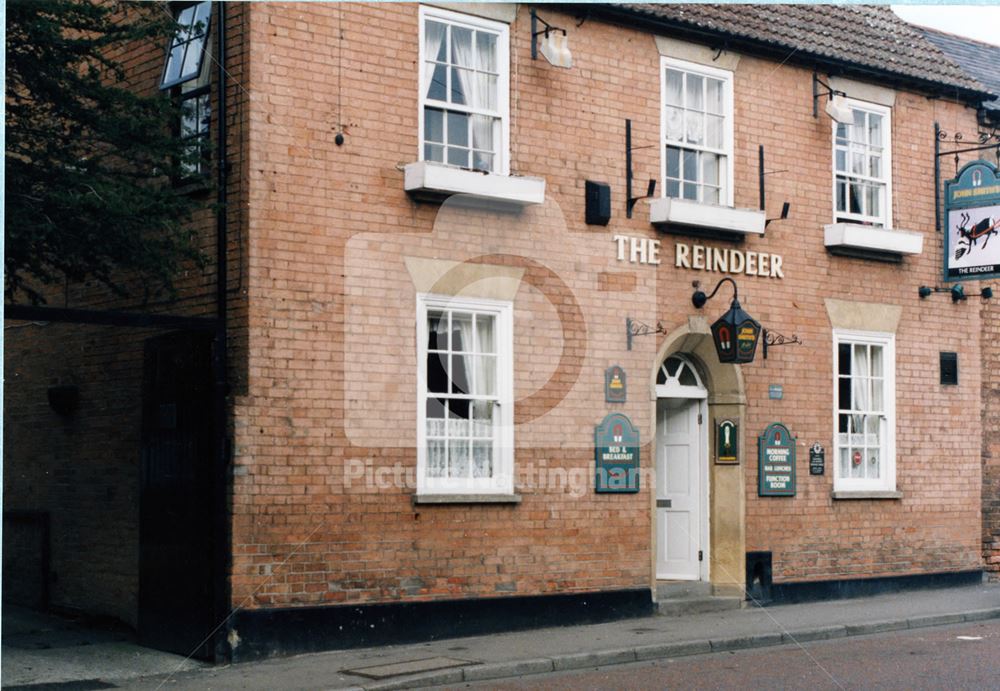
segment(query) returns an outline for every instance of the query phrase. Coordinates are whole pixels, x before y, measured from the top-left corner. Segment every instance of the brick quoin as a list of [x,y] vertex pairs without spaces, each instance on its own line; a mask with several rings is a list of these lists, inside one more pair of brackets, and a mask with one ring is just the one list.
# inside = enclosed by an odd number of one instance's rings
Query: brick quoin
[[[525,271],[514,306],[515,470],[545,468],[591,475],[594,427],[609,410],[603,392],[603,368],[618,363],[629,373],[629,402],[616,407],[641,430],[643,467],[653,467],[655,430],[648,393],[663,335],[638,338],[628,352],[623,331],[626,315],[674,332],[694,317],[722,313],[721,297],[699,312],[691,306],[692,280],[712,286],[721,275],[674,267],[675,243],[730,244],[660,233],[650,226],[645,201],[625,218],[624,120],[631,119],[637,189],[660,174],[660,56],[651,33],[544,8],[547,22],[572,28],[573,69],[561,70],[530,58],[529,8],[520,7],[510,29],[511,173],[546,178],[546,205],[489,222],[466,222],[461,209],[413,200],[404,192],[402,167],[418,158],[418,7],[410,3],[226,3],[230,36],[232,189],[229,219],[232,477],[230,605],[246,609],[497,597],[649,588],[653,581],[651,483],[636,494],[575,496],[565,487],[518,486],[520,505],[413,506],[411,487],[371,490],[350,468],[416,468],[416,291],[404,258],[464,261],[485,255]],[[954,100],[898,90],[892,114],[892,225],[924,234],[924,252],[897,265],[829,255],[823,244],[823,226],[833,221],[830,118],[812,118],[812,69],[743,53],[734,74],[734,205],[758,207],[757,147],[767,150],[769,218],[791,201],[791,216],[739,245],[739,250],[783,255],[784,279],[738,276],[741,305],[764,325],[803,340],[743,367],[746,402],[743,467],[747,551],[772,551],[775,583],[986,570],[1000,578],[1000,314],[994,306],[916,297],[941,274],[942,243],[934,222],[934,122],[947,131],[975,132],[976,111]],[[143,333],[113,334],[99,327],[18,325],[6,332],[5,496],[8,507],[53,511],[54,602],[136,621],[138,413]],[[898,304],[903,312],[896,338],[896,472],[900,500],[833,501],[833,347],[825,299]],[[792,500],[757,497],[756,436],[776,420],[787,424],[799,441],[798,495]],[[214,273],[191,268],[170,311],[195,315],[210,312]],[[44,400],[46,386],[78,380],[88,413],[70,422],[58,422]],[[584,225],[584,180],[610,183],[613,214],[608,227]],[[613,235],[661,240],[660,266],[617,262]],[[128,59],[135,83],[156,86],[163,48],[143,47]],[[959,386],[938,383],[938,351],[959,353]],[[118,305],[94,287],[71,286],[70,306]],[[826,475],[810,477],[806,460],[813,441],[828,448]],[[212,216],[207,212],[194,226],[211,247]],[[575,300],[583,323],[560,323]],[[783,400],[768,399],[770,384],[783,385]]]

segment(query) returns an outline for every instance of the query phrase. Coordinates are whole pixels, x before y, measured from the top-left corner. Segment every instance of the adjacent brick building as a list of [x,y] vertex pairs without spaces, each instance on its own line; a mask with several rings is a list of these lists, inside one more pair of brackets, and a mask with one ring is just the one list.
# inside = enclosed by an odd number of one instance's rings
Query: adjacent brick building
[[[978,581],[990,555],[991,471],[996,315],[969,282],[965,301],[917,291],[940,283],[944,243],[936,226],[935,131],[975,133],[987,89],[886,8],[801,6],[572,6],[253,3],[216,6],[211,33],[225,11],[227,104],[210,97],[227,122],[228,364],[228,464],[215,475],[213,544],[218,656],[252,656],[544,622],[594,619],[650,611],[658,579],[705,581],[715,594],[795,599],[899,585]],[[47,513],[52,524],[50,602],[115,615],[142,628],[140,484],[163,430],[183,427],[178,407],[148,356],[184,348],[171,341],[141,360],[146,331],[95,335],[102,327],[17,325],[7,333],[6,508]],[[734,278],[741,305],[765,329],[752,364],[722,364],[709,327],[729,306],[733,285],[697,309],[691,294]],[[595,440],[595,429],[611,413],[624,414],[638,433],[638,485],[610,483],[615,492],[596,491],[595,444],[604,441],[626,466],[628,423]],[[798,460],[761,489],[757,453],[764,430],[778,431]],[[163,307],[172,314],[211,315],[210,272],[188,287],[189,301]],[[59,419],[44,399],[46,387],[71,381],[81,392],[78,410]],[[164,47],[137,48],[133,68],[155,89]],[[958,384],[941,384],[941,352],[957,354]],[[70,307],[108,307],[81,287]],[[823,449],[823,472],[810,474],[810,449]]]

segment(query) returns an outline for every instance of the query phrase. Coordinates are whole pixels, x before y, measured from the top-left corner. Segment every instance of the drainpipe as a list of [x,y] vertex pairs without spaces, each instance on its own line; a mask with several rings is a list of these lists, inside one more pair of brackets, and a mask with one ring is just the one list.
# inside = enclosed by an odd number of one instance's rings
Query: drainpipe
[[227,268],[227,188],[229,163],[227,155],[227,116],[226,29],[225,12],[226,2],[214,2],[217,13],[217,80],[218,140],[216,150],[217,165],[216,260],[216,324],[213,362],[214,386],[214,464],[212,496],[213,500],[213,591],[215,619],[219,623],[212,642],[215,662],[227,662],[230,656],[228,640],[231,629],[229,614],[230,597],[228,573],[231,559],[228,508],[229,482],[229,456],[227,407],[228,383],[227,332],[227,299],[228,293]]

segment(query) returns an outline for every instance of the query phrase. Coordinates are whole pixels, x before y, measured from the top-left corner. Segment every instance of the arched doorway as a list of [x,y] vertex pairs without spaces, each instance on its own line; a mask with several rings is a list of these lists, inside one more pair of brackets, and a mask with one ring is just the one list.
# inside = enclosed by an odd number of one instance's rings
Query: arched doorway
[[[653,482],[651,540],[653,547],[651,570],[654,581],[661,578],[679,578],[708,581],[714,594],[742,596],[745,578],[745,504],[744,471],[753,453],[744,440],[753,438],[744,428],[746,402],[742,374],[738,365],[719,363],[707,321],[701,317],[691,317],[686,324],[668,334],[661,344],[649,379],[655,439],[651,465],[655,475]],[[714,446],[716,425],[724,419],[736,422],[738,452],[736,464],[718,464]],[[689,510],[699,512],[675,520],[676,525],[669,525],[671,516],[665,510],[684,509],[684,501],[674,491],[685,481],[697,504],[688,504]],[[687,463],[670,464],[669,449],[671,445]],[[687,542],[670,541],[671,533],[689,535]],[[684,520],[693,521],[686,529]],[[670,477],[671,472],[683,477]]]
[[708,392],[702,381],[692,360],[681,354],[675,354],[663,361],[656,382],[657,396],[655,450],[656,478],[655,494],[656,506],[656,579],[661,580],[709,580],[709,537],[708,446],[703,423]]

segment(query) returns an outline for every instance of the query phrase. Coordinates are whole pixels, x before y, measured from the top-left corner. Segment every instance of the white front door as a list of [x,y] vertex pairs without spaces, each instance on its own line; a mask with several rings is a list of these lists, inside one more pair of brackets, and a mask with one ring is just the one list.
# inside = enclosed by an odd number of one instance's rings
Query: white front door
[[707,573],[703,567],[707,562],[707,518],[704,513],[707,506],[707,464],[701,461],[704,450],[699,416],[702,400],[667,398],[658,400],[657,407],[656,513],[657,523],[657,579],[707,580]]

